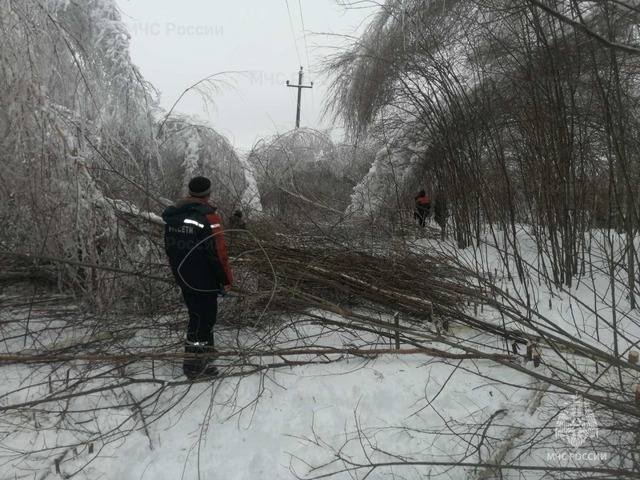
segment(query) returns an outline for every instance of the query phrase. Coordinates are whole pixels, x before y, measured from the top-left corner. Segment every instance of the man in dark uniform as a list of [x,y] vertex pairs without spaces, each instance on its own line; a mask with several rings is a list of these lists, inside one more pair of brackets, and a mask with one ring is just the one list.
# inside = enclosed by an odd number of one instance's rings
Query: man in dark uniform
[[438,193],[435,199],[434,214],[434,220],[441,228],[442,239],[446,232],[447,221],[448,215],[448,208],[445,195],[442,193]]
[[427,220],[429,216],[431,207],[430,198],[426,194],[425,190],[421,190],[418,194],[415,199],[415,207],[414,216],[418,221],[420,227],[424,227]]
[[233,214],[229,219],[229,228],[232,229],[246,230],[247,228],[245,221],[243,219],[243,215],[242,210],[236,209]]
[[203,355],[214,351],[213,328],[217,318],[217,294],[226,295],[234,281],[229,262],[220,218],[210,201],[211,181],[204,177],[195,177],[189,183],[189,196],[164,210],[162,217],[165,222],[165,249],[175,278],[180,288],[189,313],[189,320],[187,329],[183,370],[188,379],[192,380],[200,377],[217,375],[218,371]]

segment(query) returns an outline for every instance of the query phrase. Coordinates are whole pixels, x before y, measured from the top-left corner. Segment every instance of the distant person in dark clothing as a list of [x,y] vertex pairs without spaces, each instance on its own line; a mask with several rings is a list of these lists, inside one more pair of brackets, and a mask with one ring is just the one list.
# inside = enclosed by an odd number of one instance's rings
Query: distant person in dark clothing
[[[189,183],[189,196],[164,210],[162,217],[165,222],[165,249],[175,278],[180,288],[189,313],[183,369],[185,376],[191,380],[201,377],[217,375],[218,371],[202,354],[213,352],[214,343],[212,331],[217,319],[217,298],[219,294],[224,296],[229,291],[234,280],[229,262],[220,218],[214,206],[210,203],[211,181],[204,177],[195,177]],[[201,354],[197,358],[188,354]]]
[[418,221],[420,227],[424,227],[430,213],[431,205],[429,197],[426,196],[425,190],[421,190],[418,194],[415,199],[415,207],[414,216]]
[[228,246],[228,250],[232,255],[239,253],[234,251],[238,247],[236,240],[239,234],[241,233],[236,230],[247,230],[247,226],[243,218],[242,210],[236,209],[233,214],[229,217],[228,222],[228,234],[227,238]]
[[236,209],[230,218],[228,223],[230,229],[235,229],[246,230],[247,228],[246,224],[243,218],[243,214],[241,210]]
[[444,237],[446,230],[448,214],[448,208],[446,199],[443,194],[438,194],[435,199],[434,212],[434,219],[437,224],[441,227],[442,236]]

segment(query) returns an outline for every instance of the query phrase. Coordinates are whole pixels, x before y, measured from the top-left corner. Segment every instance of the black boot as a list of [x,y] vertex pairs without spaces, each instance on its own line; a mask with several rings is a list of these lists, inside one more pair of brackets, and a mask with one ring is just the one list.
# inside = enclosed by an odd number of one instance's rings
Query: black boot
[[[194,380],[207,377],[213,377],[218,375],[218,369],[214,365],[210,365],[211,357],[207,358],[207,354],[212,354],[215,352],[212,341],[204,345],[199,345],[195,342],[187,342],[185,349],[186,356],[184,360],[183,371],[186,377],[190,380]],[[188,354],[195,354],[198,356],[191,356]]]

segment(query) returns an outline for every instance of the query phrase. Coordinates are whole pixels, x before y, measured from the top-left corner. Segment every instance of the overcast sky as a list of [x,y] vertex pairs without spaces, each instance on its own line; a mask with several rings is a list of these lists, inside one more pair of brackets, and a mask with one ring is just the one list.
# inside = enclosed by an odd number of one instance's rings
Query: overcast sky
[[315,83],[313,89],[303,89],[301,127],[328,128],[329,122],[321,119],[322,106],[326,93],[326,83],[317,70],[322,57],[345,41],[339,37],[323,35],[327,33],[339,35],[359,35],[373,12],[371,8],[346,10],[333,0],[135,0],[117,0],[131,35],[131,50],[133,62],[140,68],[143,76],[161,92],[161,105],[168,110],[184,90],[204,77],[221,72],[242,71],[245,75],[235,75],[235,90],[228,89],[215,97],[215,110],[207,110],[201,97],[193,92],[188,93],[176,107],[177,111],[206,118],[239,149],[249,149],[259,138],[288,131],[295,126],[297,89],[286,87],[286,80],[297,85],[299,68],[303,65],[305,74],[303,84]]

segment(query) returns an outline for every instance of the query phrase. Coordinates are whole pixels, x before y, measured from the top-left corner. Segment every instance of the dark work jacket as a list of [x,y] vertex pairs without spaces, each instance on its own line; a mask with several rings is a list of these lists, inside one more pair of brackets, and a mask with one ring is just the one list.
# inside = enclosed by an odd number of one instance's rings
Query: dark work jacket
[[430,202],[430,198],[426,196],[418,196],[415,200],[415,205],[416,211],[420,213],[424,213],[428,214],[431,206]]
[[172,271],[179,285],[184,292],[190,294],[210,294],[219,291],[222,286],[233,284],[233,278],[228,259],[220,218],[216,212],[216,208],[210,205],[205,199],[196,197],[188,197],[173,206],[167,207],[161,215],[165,223],[165,251],[169,259]]

